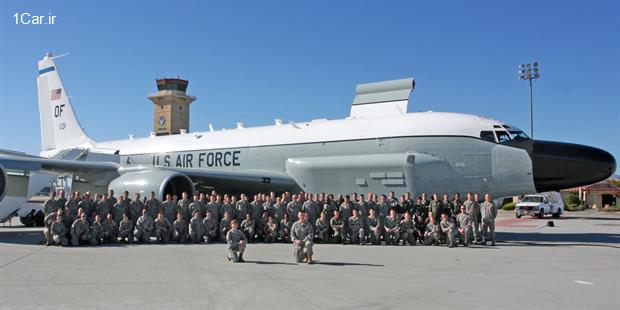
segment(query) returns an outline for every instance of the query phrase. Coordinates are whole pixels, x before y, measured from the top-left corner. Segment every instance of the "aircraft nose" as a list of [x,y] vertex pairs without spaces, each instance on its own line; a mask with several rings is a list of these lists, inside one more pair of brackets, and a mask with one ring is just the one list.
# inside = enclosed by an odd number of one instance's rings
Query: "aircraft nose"
[[533,165],[533,174],[535,186],[538,192],[554,191],[592,184],[605,179],[612,175],[616,169],[616,162],[613,156],[609,153],[603,150],[593,147],[576,144],[533,140],[530,153]]

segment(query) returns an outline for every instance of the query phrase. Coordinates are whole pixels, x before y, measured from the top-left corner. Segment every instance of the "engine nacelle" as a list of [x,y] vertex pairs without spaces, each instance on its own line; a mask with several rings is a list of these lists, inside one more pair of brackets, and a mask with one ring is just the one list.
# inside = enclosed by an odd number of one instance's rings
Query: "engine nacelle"
[[6,171],[2,165],[0,165],[0,201],[2,201],[8,190],[8,177]]
[[167,170],[151,169],[147,170],[130,172],[125,173],[110,182],[107,189],[112,190],[120,196],[126,190],[132,196],[136,193],[140,193],[143,198],[151,192],[155,192],[157,198],[163,200],[167,194],[176,195],[180,199],[182,193],[187,192],[191,198],[194,192],[194,185],[191,179],[187,176],[181,173]]

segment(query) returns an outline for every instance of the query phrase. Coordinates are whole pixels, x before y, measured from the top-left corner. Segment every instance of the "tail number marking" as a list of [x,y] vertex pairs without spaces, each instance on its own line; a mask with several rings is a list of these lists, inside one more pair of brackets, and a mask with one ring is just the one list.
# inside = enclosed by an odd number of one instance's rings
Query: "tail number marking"
[[65,104],[59,104],[61,105],[56,105],[54,109],[54,115],[56,118],[61,117],[62,113],[64,110]]

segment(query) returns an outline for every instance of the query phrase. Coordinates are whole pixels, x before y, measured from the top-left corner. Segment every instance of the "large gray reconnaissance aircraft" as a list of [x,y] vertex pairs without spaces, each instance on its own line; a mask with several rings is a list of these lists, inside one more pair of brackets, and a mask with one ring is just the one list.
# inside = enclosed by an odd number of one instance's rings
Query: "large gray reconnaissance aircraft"
[[499,121],[475,115],[433,112],[407,113],[408,100],[414,87],[413,78],[358,85],[349,118],[335,120],[319,119],[301,123],[276,121],[274,125],[248,128],[240,124],[234,129],[191,133],[103,142],[95,142],[86,135],[77,120],[52,56],[48,54],[39,62],[38,89],[42,150],[40,156],[0,153],[0,195],[12,190],[5,170],[29,173],[52,173],[71,176],[74,190],[100,192],[112,189],[117,192],[146,193],[153,191],[161,198],[168,193],[179,195],[183,192],[193,193],[197,189],[213,187],[221,191],[241,192],[276,191],[350,193],[376,192],[447,193],[487,192],[499,197],[549,191],[590,184],[607,178],[617,169],[614,157],[604,150],[576,144],[532,140],[518,128]]

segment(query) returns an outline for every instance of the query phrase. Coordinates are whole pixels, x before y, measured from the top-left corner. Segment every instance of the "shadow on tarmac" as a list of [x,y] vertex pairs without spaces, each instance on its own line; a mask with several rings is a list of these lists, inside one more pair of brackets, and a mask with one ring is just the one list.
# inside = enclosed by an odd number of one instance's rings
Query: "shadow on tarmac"
[[262,261],[255,261],[247,260],[244,262],[248,263],[252,263],[260,265],[299,265],[296,263],[284,262],[280,262]]
[[330,262],[314,260],[314,264],[319,265],[336,266],[340,267],[347,266],[358,266],[377,267],[383,267],[386,265],[378,264],[357,263],[347,262]]
[[606,233],[527,233],[505,232],[496,232],[496,239],[504,245],[515,246],[600,246],[616,248],[620,248],[620,234]]

